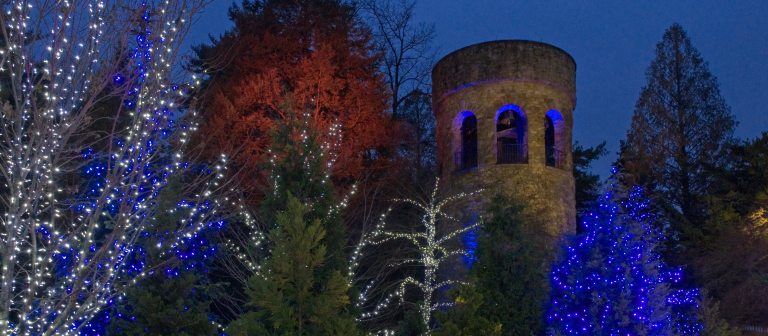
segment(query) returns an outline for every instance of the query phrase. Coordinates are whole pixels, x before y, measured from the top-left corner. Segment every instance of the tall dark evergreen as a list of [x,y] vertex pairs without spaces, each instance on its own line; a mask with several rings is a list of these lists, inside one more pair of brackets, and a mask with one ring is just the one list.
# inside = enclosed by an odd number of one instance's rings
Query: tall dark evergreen
[[595,203],[599,197],[600,193],[600,176],[595,174],[591,173],[590,169],[593,162],[606,155],[607,151],[605,147],[606,143],[603,142],[593,147],[585,147],[576,142],[573,146],[573,173],[575,180],[575,196],[577,213],[580,215]]
[[495,195],[487,209],[490,218],[483,223],[478,236],[477,262],[471,271],[472,276],[477,279],[476,285],[486,300],[480,314],[502,325],[505,335],[517,335],[542,334],[543,310],[546,298],[546,260],[550,259],[552,238],[545,232],[543,223],[527,222],[522,219],[522,202]]
[[736,122],[719,89],[719,84],[699,52],[692,44],[687,34],[679,24],[673,24],[664,34],[662,41],[657,44],[655,57],[646,73],[647,84],[642,89],[636,104],[631,127],[622,146],[621,163],[629,179],[628,183],[642,185],[650,192],[658,196],[656,200],[668,216],[675,231],[672,236],[685,240],[687,229],[701,224],[706,214],[705,196],[712,182],[711,175],[706,173],[709,167],[723,165],[725,145],[731,141]]

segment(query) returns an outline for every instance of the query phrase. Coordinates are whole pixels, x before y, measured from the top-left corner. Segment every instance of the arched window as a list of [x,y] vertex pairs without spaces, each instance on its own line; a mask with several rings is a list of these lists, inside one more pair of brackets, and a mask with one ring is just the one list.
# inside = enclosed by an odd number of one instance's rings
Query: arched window
[[478,149],[477,119],[473,113],[468,111],[464,111],[458,115],[455,122],[459,123],[458,133],[460,142],[458,147],[454,154],[454,162],[457,170],[464,170],[477,167],[478,163]]
[[564,140],[564,121],[560,113],[555,110],[549,110],[545,116],[545,151],[546,165],[559,168],[563,168],[565,164]]
[[497,112],[496,123],[496,138],[497,160],[497,164],[523,163],[527,163],[527,120],[523,111],[517,105],[506,105]]

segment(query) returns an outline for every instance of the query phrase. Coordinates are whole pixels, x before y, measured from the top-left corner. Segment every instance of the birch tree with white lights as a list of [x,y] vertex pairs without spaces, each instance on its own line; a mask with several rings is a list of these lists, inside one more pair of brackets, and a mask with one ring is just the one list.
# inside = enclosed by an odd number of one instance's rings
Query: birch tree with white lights
[[[367,252],[391,242],[398,241],[404,242],[415,249],[415,257],[398,258],[390,263],[387,267],[415,266],[419,268],[419,277],[407,276],[399,282],[395,290],[384,296],[370,294],[377,291],[377,279],[369,280],[361,292],[357,305],[364,311],[359,318],[363,322],[376,319],[382,312],[397,301],[404,303],[406,292],[410,289],[419,293],[418,312],[428,335],[434,312],[443,307],[451,306],[451,302],[443,302],[439,300],[437,292],[448,287],[465,283],[456,276],[445,278],[444,271],[450,262],[454,262],[470,253],[458,240],[464,235],[480,226],[480,221],[466,225],[458,225],[458,220],[448,213],[454,213],[454,207],[480,194],[482,190],[466,193],[459,193],[443,198],[438,196],[439,179],[427,200],[395,199],[395,203],[404,203],[416,207],[422,215],[421,222],[410,231],[389,228],[387,224],[387,216],[392,212],[392,208],[383,214],[374,230],[364,235],[353,253],[350,263],[349,276],[354,279],[361,259]],[[393,331],[380,331],[379,334],[390,335]],[[373,296],[383,298],[377,302]],[[451,227],[449,221],[456,224]],[[366,281],[358,277],[358,281]]]
[[219,223],[224,203],[235,202],[218,193],[229,189],[224,180],[224,161],[207,168],[195,168],[184,161],[183,146],[196,125],[179,117],[193,113],[181,107],[187,93],[198,83],[193,79],[181,81],[173,74],[181,40],[194,14],[206,0],[53,0],[1,1],[0,26],[0,110],[0,264],[0,334],[25,335],[74,335],[100,311],[121,298],[126,288],[163,265],[148,265],[137,243],[160,213],[157,197],[171,179],[183,179],[181,201],[171,211],[182,219],[155,247],[170,258],[184,249],[184,245],[212,223]]

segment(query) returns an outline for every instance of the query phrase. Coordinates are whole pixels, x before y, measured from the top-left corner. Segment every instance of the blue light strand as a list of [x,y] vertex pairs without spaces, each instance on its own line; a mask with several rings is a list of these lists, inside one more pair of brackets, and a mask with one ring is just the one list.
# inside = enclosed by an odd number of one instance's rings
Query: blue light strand
[[550,273],[551,296],[547,317],[550,333],[561,335],[699,335],[704,326],[697,316],[699,290],[676,289],[682,282],[683,270],[668,267],[654,249],[663,238],[651,224],[657,220],[650,209],[650,205],[640,188],[632,188],[626,195],[614,184],[611,190],[603,195],[593,210],[587,213],[583,221],[584,232],[569,239]]
[[[173,152],[169,136],[182,129],[187,130],[189,126],[176,121],[182,114],[174,113],[167,105],[149,113],[150,117],[145,119],[143,128],[150,130],[144,141],[139,143],[123,138],[114,138],[114,146],[125,150],[119,151],[123,156],[116,156],[112,153],[102,153],[89,147],[81,152],[81,159],[87,161],[81,171],[83,178],[80,194],[75,197],[72,207],[76,214],[84,215],[91,212],[100,212],[99,222],[108,223],[120,214],[122,204],[134,204],[130,212],[146,218],[148,212],[138,207],[147,201],[155,199],[166,185],[171,174],[178,172],[180,168],[189,168],[190,164],[168,158]],[[107,226],[95,240],[99,245],[114,244],[116,264],[92,259],[70,246],[53,252],[54,278],[64,278],[72,275],[82,259],[87,267],[97,261],[96,269],[105,269],[111,265],[122,276],[129,279],[144,276],[148,269],[147,252],[140,242],[125,244],[106,240],[111,230]],[[145,230],[140,236],[145,239],[153,238],[162,243],[167,242],[171,247],[169,257],[175,257],[179,262],[174,266],[165,268],[163,274],[168,277],[178,277],[182,271],[201,270],[207,272],[206,264],[219,250],[207,237],[210,231],[220,230],[226,224],[220,220],[206,223],[203,230],[195,230],[192,234],[179,238],[175,232],[151,233]],[[136,46],[131,55],[134,77],[132,82],[122,74],[118,73],[113,76],[113,84],[117,86],[128,84],[133,85],[128,90],[129,95],[122,104],[140,114],[136,103],[152,64],[152,33],[147,27],[135,37]],[[106,308],[90,320],[78,320],[71,323],[69,329],[83,335],[97,335],[105,333],[106,327],[113,315],[114,300],[109,299]],[[208,200],[199,201],[185,200],[178,203],[177,210],[193,209],[192,214],[184,219],[188,225],[181,229],[188,229],[196,223],[204,220],[216,207]],[[122,178],[130,179],[137,170],[141,170],[142,180],[129,180],[130,186],[118,185],[110,189],[112,195],[109,202],[99,202],[99,197],[103,197],[110,167],[116,167],[119,162],[129,162],[122,170]],[[42,225],[36,232],[51,242],[51,228]],[[198,165],[192,172],[204,175],[213,175],[217,172],[207,167],[202,168]],[[85,287],[106,284],[96,284],[87,279],[83,281]],[[146,9],[142,18],[149,23],[150,12]],[[99,247],[93,244],[87,251],[93,254]],[[50,320],[56,319],[55,311],[46,317]],[[77,302],[84,302],[87,297],[78,297]],[[74,290],[69,287],[64,290],[69,294]],[[175,84],[171,91],[180,90]],[[36,314],[27,318],[39,318]],[[151,223],[154,218],[147,218]]]

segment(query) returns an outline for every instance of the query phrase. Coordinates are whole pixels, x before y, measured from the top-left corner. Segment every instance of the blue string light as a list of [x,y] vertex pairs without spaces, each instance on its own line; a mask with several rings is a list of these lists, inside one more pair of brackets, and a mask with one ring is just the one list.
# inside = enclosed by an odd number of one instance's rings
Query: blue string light
[[[83,150],[80,157],[85,163],[81,172],[84,181],[80,184],[80,192],[72,206],[75,213],[100,210],[103,215],[100,220],[107,223],[120,212],[120,204],[133,204],[136,208],[145,201],[157,197],[161,189],[152,186],[167,183],[169,176],[168,165],[174,164],[172,159],[166,157],[173,153],[169,139],[176,131],[189,129],[188,125],[178,121],[183,114],[166,106],[162,106],[149,114],[148,122],[151,133],[144,143],[135,143],[120,137],[113,138],[113,145],[122,148],[130,146],[131,151],[122,151],[122,157],[90,148]],[[167,258],[174,257],[177,261],[159,273],[168,278],[178,278],[182,273],[191,271],[208,272],[207,268],[219,249],[209,236],[225,227],[225,222],[220,220],[207,223],[204,230],[197,231],[179,240],[175,232],[153,232],[150,226],[140,234],[141,241],[117,247],[124,253],[119,253],[114,268],[129,278],[139,277],[143,272],[156,273],[148,268],[149,258],[148,253],[142,243],[153,241],[159,244],[175,244]],[[151,39],[152,33],[147,27],[136,34],[134,50],[130,53],[133,76],[132,81],[120,72],[111,77],[114,86],[131,85],[122,104],[130,110],[135,110],[137,101],[152,64],[152,50],[155,46]],[[110,300],[107,305],[93,318],[86,322],[78,321],[69,325],[70,330],[77,330],[78,335],[105,335],[109,324],[116,318],[128,321],[135,321],[137,317],[118,313],[115,300]],[[98,199],[103,193],[109,167],[114,167],[119,162],[131,162],[125,166],[123,176],[129,178],[138,168],[145,179],[143,183],[137,181],[128,189],[116,187],[112,189],[112,201],[99,206]],[[82,257],[77,250],[70,248],[55,252],[55,277],[63,277],[69,275]],[[204,219],[215,206],[208,200],[197,202],[185,199],[176,203],[176,209],[195,209],[195,216],[185,218],[190,223],[196,223]],[[191,174],[215,174],[214,170],[205,165],[181,163],[182,168],[191,168]],[[105,228],[96,240],[101,244],[107,244],[109,228]],[[51,237],[51,229],[42,225],[37,231],[42,236]],[[152,13],[147,8],[141,18],[149,22]],[[93,244],[88,251],[95,252],[99,246]],[[173,84],[172,91],[178,91],[179,87]],[[96,268],[104,268],[104,264],[97,264]],[[54,319],[56,315],[52,314],[47,318]],[[86,281],[85,286],[95,285]],[[73,288],[65,288],[69,294]]]
[[662,238],[652,225],[656,220],[641,189],[633,188],[624,196],[615,185],[583,219],[584,232],[571,238],[564,247],[551,272],[551,295],[547,318],[551,334],[563,335],[699,335],[704,328],[697,316],[699,297],[699,290],[679,289],[683,278],[682,270],[669,267],[661,260],[661,256],[654,250]]

